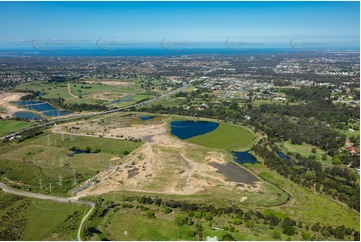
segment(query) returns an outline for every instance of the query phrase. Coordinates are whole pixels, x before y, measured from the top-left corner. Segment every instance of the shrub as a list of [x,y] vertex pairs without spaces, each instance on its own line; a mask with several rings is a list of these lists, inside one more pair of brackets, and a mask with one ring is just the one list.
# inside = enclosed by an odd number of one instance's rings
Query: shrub
[[241,225],[242,223],[242,222],[239,218],[235,218],[234,220],[234,224],[237,225]]
[[227,233],[226,233],[222,235],[221,240],[224,241],[234,241],[235,240],[233,236],[231,234]]
[[168,214],[172,212],[172,209],[167,207],[166,207],[163,209],[163,213]]
[[229,230],[230,232],[234,232],[235,230],[235,228],[231,225],[229,225]]
[[302,239],[306,241],[309,241],[311,237],[309,233],[310,232],[304,231],[302,233]]
[[253,226],[254,228],[254,222],[251,220],[250,220],[246,222],[246,227],[252,228]]
[[205,214],[204,217],[205,219],[209,221],[213,220],[213,217],[211,213],[209,212]]
[[312,231],[316,232],[320,231],[321,227],[318,221],[317,223],[312,226],[311,229]]
[[177,215],[175,220],[177,225],[179,226],[183,226],[187,224],[188,223],[188,219],[185,215],[181,214],[179,214]]
[[147,211],[146,216],[149,218],[156,218],[155,213],[151,211]]
[[283,233],[289,236],[291,236],[295,234],[295,232],[296,232],[294,227],[292,226],[286,226],[283,231]]
[[274,232],[273,230],[272,236],[273,238],[279,240],[281,238],[281,234],[280,231],[276,230]]
[[202,212],[194,212],[194,218],[199,219],[203,218],[202,217]]
[[135,206],[133,204],[127,203],[123,203],[122,206],[122,208],[132,208]]

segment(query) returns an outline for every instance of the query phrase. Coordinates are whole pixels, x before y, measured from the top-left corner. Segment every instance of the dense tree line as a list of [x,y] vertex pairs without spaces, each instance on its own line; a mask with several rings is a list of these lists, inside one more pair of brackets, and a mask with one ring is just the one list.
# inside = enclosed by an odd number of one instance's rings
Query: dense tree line
[[287,96],[292,97],[296,100],[299,101],[308,101],[306,102],[313,101],[317,101],[326,100],[330,99],[330,97],[332,93],[332,89],[328,87],[323,87],[313,86],[309,87],[307,86],[303,86],[299,89],[287,89],[286,92]]
[[266,166],[272,170],[274,170],[281,175],[302,186],[310,189],[314,189],[318,192],[326,194],[346,204],[350,207],[358,211],[360,210],[360,206],[359,202],[360,198],[359,186],[357,183],[357,176],[346,168],[338,167],[327,168],[323,169],[321,163],[312,159],[305,158],[300,155],[296,155],[297,165],[294,166],[278,157],[275,152],[278,148],[274,147],[275,150],[270,149],[267,144],[260,144],[251,148],[258,156],[262,157]]
[[346,136],[340,134],[335,130],[313,119],[305,118],[299,118],[297,119],[279,114],[273,114],[262,112],[261,108],[257,109],[253,109],[250,120],[248,122],[249,125],[253,125],[256,129],[262,131],[267,134],[269,138],[278,138],[284,141],[290,140],[294,144],[301,144],[304,142],[321,148],[327,151],[334,149],[336,150],[344,145],[346,140]]
[[268,104],[264,104],[260,105],[260,112],[284,116],[291,116],[301,118],[310,118],[312,117],[320,121],[323,121],[329,124],[333,124],[336,128],[340,122],[352,122],[360,118],[360,113],[358,108],[349,107],[345,104],[334,105],[331,101],[323,101],[313,101],[305,104],[295,105],[284,105]]
[[41,127],[39,128],[33,128],[26,130],[25,131],[21,133],[21,138],[18,139],[18,142],[21,142],[27,140],[25,139],[29,139],[40,135],[43,134],[42,128]]

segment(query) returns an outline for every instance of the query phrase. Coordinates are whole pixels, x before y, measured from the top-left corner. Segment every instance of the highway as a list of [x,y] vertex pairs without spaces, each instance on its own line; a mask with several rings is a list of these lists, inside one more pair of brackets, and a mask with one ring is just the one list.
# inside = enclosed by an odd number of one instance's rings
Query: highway
[[36,128],[43,127],[55,124],[55,123],[60,122],[69,121],[80,118],[86,118],[99,115],[103,115],[117,112],[126,110],[127,109],[134,107],[138,107],[152,102],[163,98],[181,91],[186,89],[189,86],[185,83],[183,83],[183,86],[177,89],[163,94],[154,98],[138,103],[127,106],[121,108],[94,113],[88,114],[81,114],[66,118],[61,118],[48,122],[40,124],[12,133],[5,136],[0,137],[0,140],[12,137],[18,135],[20,135],[22,132]]
[[84,217],[83,217],[77,233],[77,237],[78,241],[81,241],[81,233],[83,225],[87,218],[89,217],[95,206],[95,203],[88,201],[84,201],[72,198],[66,198],[49,195],[47,195],[35,193],[23,191],[13,189],[0,182],[0,188],[6,193],[8,193],[20,196],[29,197],[38,199],[54,201],[54,202],[69,203],[74,203],[91,207],[91,208]]

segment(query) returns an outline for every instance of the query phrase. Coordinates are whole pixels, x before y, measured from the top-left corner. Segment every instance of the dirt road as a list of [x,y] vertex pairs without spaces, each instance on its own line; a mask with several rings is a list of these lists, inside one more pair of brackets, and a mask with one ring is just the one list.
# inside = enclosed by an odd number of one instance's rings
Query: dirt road
[[70,83],[68,83],[68,89],[67,87],[68,91],[68,94],[73,97],[76,98],[78,98],[78,96],[74,95],[73,93],[72,95]]

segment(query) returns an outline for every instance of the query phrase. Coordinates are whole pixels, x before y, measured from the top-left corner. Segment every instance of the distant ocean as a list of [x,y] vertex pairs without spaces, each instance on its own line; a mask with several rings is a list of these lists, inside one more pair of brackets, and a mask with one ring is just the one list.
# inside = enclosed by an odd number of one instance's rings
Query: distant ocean
[[195,55],[233,55],[256,54],[271,54],[293,52],[299,52],[291,48],[269,49],[243,50],[234,50],[226,48],[209,48],[187,49],[182,49],[172,50],[161,48],[154,48],[130,49],[130,48],[119,50],[88,49],[84,48],[80,49],[65,49],[44,51],[32,48],[34,49],[28,48],[30,49],[0,49],[0,56],[14,57],[25,56],[31,57],[38,56],[172,56]]
[[[0,57],[20,57],[53,56],[94,56],[98,57],[105,56],[171,56],[198,55],[246,55],[269,54],[295,53],[306,52],[326,52],[331,50],[317,51],[318,50],[306,51],[301,51],[291,48],[262,48],[250,50],[245,49],[243,50],[237,50],[226,48],[205,48],[183,49],[172,50],[163,48],[127,48],[115,50],[107,50],[96,48],[63,49],[53,50],[41,50],[33,48],[20,48],[18,49],[0,49]],[[356,53],[360,51],[356,50],[332,50],[332,52],[340,51],[344,52],[346,51]]]

